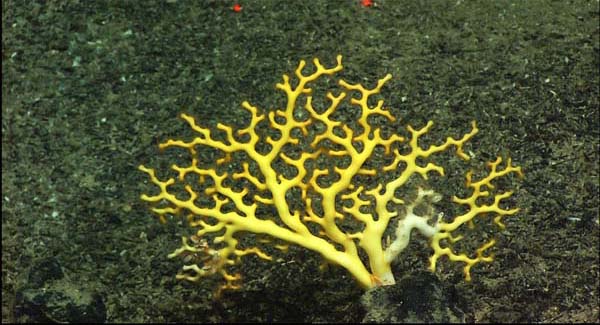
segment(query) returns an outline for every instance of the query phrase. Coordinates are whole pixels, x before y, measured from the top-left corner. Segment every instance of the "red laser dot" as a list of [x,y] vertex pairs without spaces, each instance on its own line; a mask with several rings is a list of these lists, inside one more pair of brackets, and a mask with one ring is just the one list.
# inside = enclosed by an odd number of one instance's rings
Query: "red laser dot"
[[371,0],[361,0],[361,5],[365,7],[369,7],[373,5],[373,1]]
[[235,12],[241,12],[242,8],[242,6],[241,5],[236,3],[236,4],[233,5],[232,10]]

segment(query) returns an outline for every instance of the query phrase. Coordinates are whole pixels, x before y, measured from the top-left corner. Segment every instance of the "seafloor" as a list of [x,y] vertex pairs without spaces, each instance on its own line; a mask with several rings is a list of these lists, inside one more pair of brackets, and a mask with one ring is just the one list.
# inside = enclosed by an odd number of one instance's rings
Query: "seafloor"
[[[460,295],[468,322],[599,322],[599,287],[599,1],[374,1],[367,8],[358,1],[240,1],[241,11],[232,11],[233,1],[4,1],[2,7],[2,322],[26,322],[95,320],[113,322],[228,322],[253,321],[360,322],[365,313],[360,303],[362,291],[342,268],[332,267],[321,273],[319,255],[295,248],[270,263],[250,256],[244,266],[244,288],[211,298],[216,281],[206,280],[197,285],[174,280],[181,261],[165,258],[179,244],[182,228],[174,221],[162,226],[138,197],[154,188],[136,167],[141,163],[165,170],[173,161],[186,161],[177,151],[158,152],[157,144],[169,138],[189,138],[191,131],[178,115],[184,111],[213,129],[219,123],[244,126],[250,116],[238,105],[245,99],[265,110],[285,104],[273,86],[302,59],[320,58],[327,65],[334,64],[337,53],[344,55],[344,79],[371,87],[388,72],[394,75],[380,94],[401,125],[423,126],[429,119],[436,122],[429,139],[433,144],[469,130],[470,120],[477,120],[480,132],[465,148],[477,163],[508,155],[524,169],[524,179],[512,178],[503,184],[514,193],[509,203],[522,209],[517,215],[505,218],[506,230],[496,237],[495,262],[473,267],[473,282],[464,282],[460,268],[443,260],[436,274]],[[426,242],[417,238],[393,269],[397,276],[427,268]],[[84,304],[93,309],[78,316],[63,310],[67,301]],[[450,195],[453,188],[439,180],[440,192]]]

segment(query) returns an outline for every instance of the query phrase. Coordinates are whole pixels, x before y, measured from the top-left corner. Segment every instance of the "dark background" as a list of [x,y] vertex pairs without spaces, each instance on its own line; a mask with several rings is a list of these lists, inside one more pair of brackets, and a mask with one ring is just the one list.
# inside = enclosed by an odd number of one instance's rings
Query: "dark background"
[[[210,295],[215,283],[209,280],[199,286],[174,280],[180,262],[164,257],[179,245],[180,229],[175,225],[162,226],[138,198],[151,187],[137,165],[167,166],[178,157],[159,153],[156,144],[172,137],[191,135],[186,124],[177,117],[182,111],[194,115],[206,126],[215,127],[217,122],[244,127],[248,116],[239,105],[244,99],[264,109],[278,105],[281,97],[273,88],[283,73],[291,73],[300,59],[319,58],[329,67],[338,53],[344,56],[344,78],[370,86],[387,73],[395,75],[381,93],[388,107],[407,124],[422,125],[428,120],[436,121],[435,141],[468,130],[470,120],[477,119],[480,132],[468,148],[484,161],[508,153],[523,169],[526,177],[516,185],[515,202],[522,212],[506,219],[507,228],[495,250],[496,262],[474,268],[472,283],[463,282],[460,268],[447,264],[436,272],[444,282],[454,285],[467,304],[467,320],[482,322],[597,322],[599,300],[598,148],[599,126],[599,1],[375,1],[372,7],[362,7],[359,1],[241,1],[242,12],[232,11],[232,1],[2,1],[2,321],[38,321],[23,305],[21,291],[31,285],[31,273],[50,257],[61,268],[67,283],[97,293],[105,305],[109,322],[239,321],[360,321],[364,313],[358,302],[362,292],[342,268],[318,272],[319,257],[299,248],[273,263],[249,259],[244,288],[212,301]],[[397,274],[425,268],[429,250],[422,249],[395,267]]]

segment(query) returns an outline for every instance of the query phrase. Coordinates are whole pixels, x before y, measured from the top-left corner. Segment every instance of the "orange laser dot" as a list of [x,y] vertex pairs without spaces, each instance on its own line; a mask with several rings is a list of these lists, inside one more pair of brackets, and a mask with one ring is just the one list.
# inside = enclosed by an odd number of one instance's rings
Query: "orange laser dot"
[[241,12],[242,8],[243,7],[239,4],[237,3],[233,5],[232,10],[235,12]]
[[361,0],[361,5],[365,7],[369,7],[373,5],[373,1],[371,0]]

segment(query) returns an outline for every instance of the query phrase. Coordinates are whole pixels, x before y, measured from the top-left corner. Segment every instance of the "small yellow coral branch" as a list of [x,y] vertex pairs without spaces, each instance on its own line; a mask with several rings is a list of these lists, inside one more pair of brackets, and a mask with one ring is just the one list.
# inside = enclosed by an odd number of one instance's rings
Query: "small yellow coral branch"
[[433,272],[436,267],[436,263],[439,258],[446,255],[451,261],[459,261],[465,263],[464,272],[466,281],[471,280],[470,271],[471,267],[477,263],[482,262],[489,262],[493,261],[493,257],[489,256],[484,256],[483,252],[495,244],[495,240],[491,240],[481,246],[476,252],[476,258],[469,258],[466,254],[462,253],[458,254],[453,252],[450,246],[442,247],[441,242],[444,239],[450,239],[450,243],[454,242],[458,240],[451,237],[451,233],[466,223],[472,225],[473,219],[479,216],[483,216],[488,213],[496,213],[497,217],[493,220],[502,230],[505,226],[501,222],[501,217],[508,215],[512,215],[518,212],[519,208],[509,209],[503,209],[500,205],[502,200],[511,196],[513,192],[506,192],[494,195],[494,202],[488,205],[484,204],[478,204],[477,201],[480,197],[486,197],[491,194],[487,191],[482,190],[482,186],[490,189],[494,189],[493,180],[506,175],[510,173],[514,173],[520,177],[524,177],[520,167],[513,166],[509,157],[505,169],[498,170],[498,166],[502,161],[500,156],[493,162],[489,162],[490,173],[482,179],[476,182],[472,182],[472,172],[466,173],[466,186],[472,189],[472,193],[470,197],[463,199],[457,197],[453,197],[453,201],[460,204],[468,206],[468,211],[460,216],[456,216],[451,222],[447,223],[443,221],[439,223],[439,232],[432,236],[431,243],[434,253],[430,258],[430,268]]

